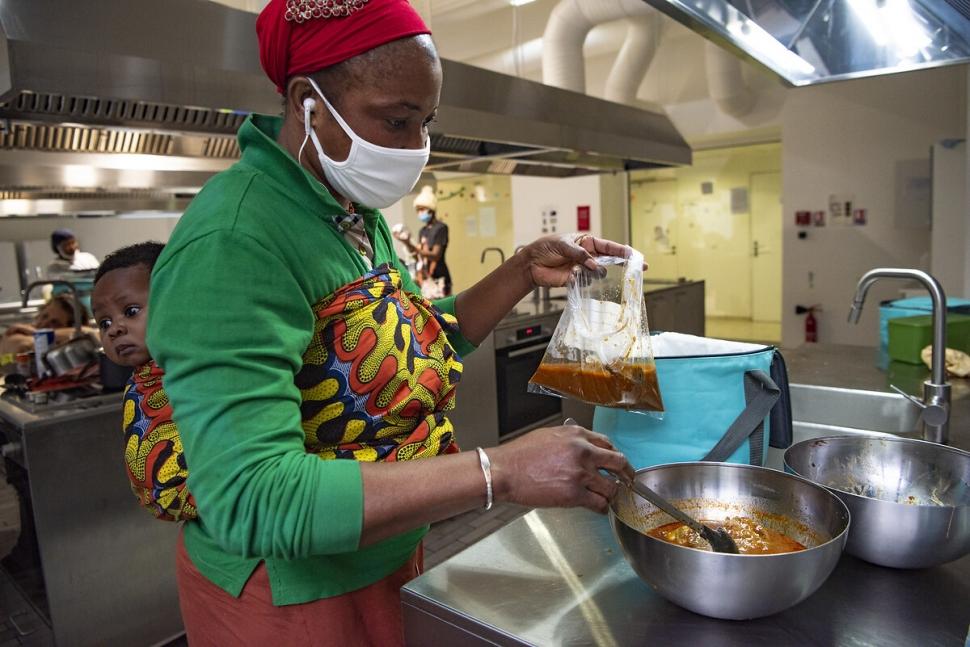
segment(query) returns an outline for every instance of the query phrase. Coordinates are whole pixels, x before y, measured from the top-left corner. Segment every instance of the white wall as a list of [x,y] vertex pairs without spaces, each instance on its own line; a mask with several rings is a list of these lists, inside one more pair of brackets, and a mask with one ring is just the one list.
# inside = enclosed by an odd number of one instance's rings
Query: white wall
[[519,176],[512,176],[512,203],[514,218],[514,245],[517,246],[529,243],[542,235],[542,212],[548,210],[556,210],[559,233],[569,233],[577,231],[577,206],[589,206],[591,214],[590,223],[590,233],[598,236],[602,231],[600,189],[600,180],[598,174],[571,178],[550,178]]
[[600,191],[600,235],[605,238],[628,245],[631,239],[630,228],[630,198],[629,173],[623,172],[605,174],[599,175]]
[[946,145],[936,144],[933,149],[931,258],[930,271],[941,283],[946,294],[951,297],[970,297],[970,283],[966,280],[970,267],[970,228],[968,224],[968,216],[966,188],[967,172],[967,143]]
[[[178,220],[175,214],[169,216],[157,216],[130,218],[112,217],[108,218],[42,217],[0,218],[0,241],[9,243],[27,241],[28,260],[31,267],[38,266],[44,268],[53,258],[49,238],[52,231],[59,228],[71,229],[79,239],[82,249],[101,258],[120,247],[149,240],[167,242]],[[0,301],[15,301],[18,297],[19,283],[16,276],[16,265],[11,259],[5,258],[0,265],[0,286],[3,290],[0,296]],[[1,249],[6,258],[13,246],[3,245]]]
[[[845,322],[857,278],[867,270],[878,266],[929,267],[930,230],[895,222],[906,217],[895,210],[896,167],[901,161],[928,160],[930,147],[941,139],[966,135],[966,71],[959,67],[951,67],[791,90],[782,113],[784,238],[783,344],[797,345],[803,341],[803,319],[794,314],[794,304],[822,304],[823,311],[819,316],[819,342],[870,345],[877,343],[878,302],[898,295],[901,285],[885,282],[872,288],[860,323],[854,327]],[[826,210],[830,194],[854,194],[856,206],[868,209],[869,224],[864,227],[840,227],[809,228],[807,240],[799,240],[794,222],[795,210]],[[810,284],[809,273],[814,275],[814,287]]]

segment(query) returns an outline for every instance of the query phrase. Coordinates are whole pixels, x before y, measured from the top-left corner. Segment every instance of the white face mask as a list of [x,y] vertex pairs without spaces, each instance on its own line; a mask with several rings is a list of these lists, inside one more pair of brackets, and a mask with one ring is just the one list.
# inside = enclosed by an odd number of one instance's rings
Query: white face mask
[[[335,110],[312,79],[307,78],[310,84],[321,98],[331,114],[352,142],[350,151],[346,160],[337,162],[326,155],[315,132],[310,124],[310,111],[309,100],[304,100],[305,136],[311,140],[318,154],[321,166],[328,181],[337,192],[354,202],[376,209],[385,208],[398,201],[413,188],[430,156],[430,137],[422,149],[401,149],[378,146],[359,137]],[[305,138],[300,150],[300,159],[307,139]]]

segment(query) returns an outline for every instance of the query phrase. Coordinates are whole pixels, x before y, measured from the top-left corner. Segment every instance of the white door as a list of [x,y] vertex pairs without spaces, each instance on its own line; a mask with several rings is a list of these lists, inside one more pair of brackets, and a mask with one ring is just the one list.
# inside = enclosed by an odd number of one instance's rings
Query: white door
[[681,274],[678,265],[677,247],[678,233],[677,180],[672,179],[639,183],[631,188],[631,209],[632,217],[631,236],[633,246],[643,253],[650,268],[644,277],[648,279],[677,279]]
[[781,322],[782,272],[782,230],[781,173],[773,172],[752,174],[750,178],[751,275],[752,296],[751,300],[752,320],[765,322]]

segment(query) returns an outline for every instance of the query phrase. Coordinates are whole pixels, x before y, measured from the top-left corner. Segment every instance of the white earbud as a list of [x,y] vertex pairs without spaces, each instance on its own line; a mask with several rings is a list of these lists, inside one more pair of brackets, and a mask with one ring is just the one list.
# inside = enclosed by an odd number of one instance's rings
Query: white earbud
[[311,113],[316,107],[316,102],[312,97],[308,97],[303,100],[304,116],[304,121],[305,137],[301,145],[298,155],[298,161],[302,164],[302,154],[311,133]]
[[316,107],[316,102],[312,97],[308,97],[303,101],[304,115],[304,122],[305,130],[308,135],[311,127],[310,120],[310,116],[312,112]]

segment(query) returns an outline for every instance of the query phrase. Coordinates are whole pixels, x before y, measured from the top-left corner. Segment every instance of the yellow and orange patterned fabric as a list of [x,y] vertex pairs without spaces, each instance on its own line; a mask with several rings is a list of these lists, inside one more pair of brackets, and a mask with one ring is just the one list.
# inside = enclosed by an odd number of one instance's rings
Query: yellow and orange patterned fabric
[[196,503],[186,487],[188,472],[177,427],[172,418],[172,407],[162,385],[163,372],[153,360],[135,369],[124,393],[123,408],[123,426],[125,437],[125,462],[132,490],[142,506],[148,509],[159,519],[174,521],[193,519],[197,517]]
[[455,389],[462,375],[462,361],[448,340],[447,333],[457,331],[457,320],[434,307],[429,301],[403,290],[399,271],[383,264],[314,305],[316,320],[313,338],[304,355],[304,365],[295,380],[302,396],[301,410],[307,450],[326,458],[350,458],[362,461],[387,461],[408,460],[457,451],[453,427],[444,413],[454,407]]
[[[448,340],[447,333],[458,331],[457,320],[421,297],[403,291],[400,272],[384,264],[316,303],[314,332],[295,381],[302,395],[301,412],[306,451],[327,459],[352,459],[371,462],[409,460],[458,451],[452,425],[444,413],[454,407],[455,389],[462,375],[462,361]],[[162,388],[163,372],[153,361],[136,369],[124,394],[125,461],[132,488],[140,503],[160,519],[176,521],[194,519],[198,515],[193,498],[186,487],[188,469],[169,401]]]

